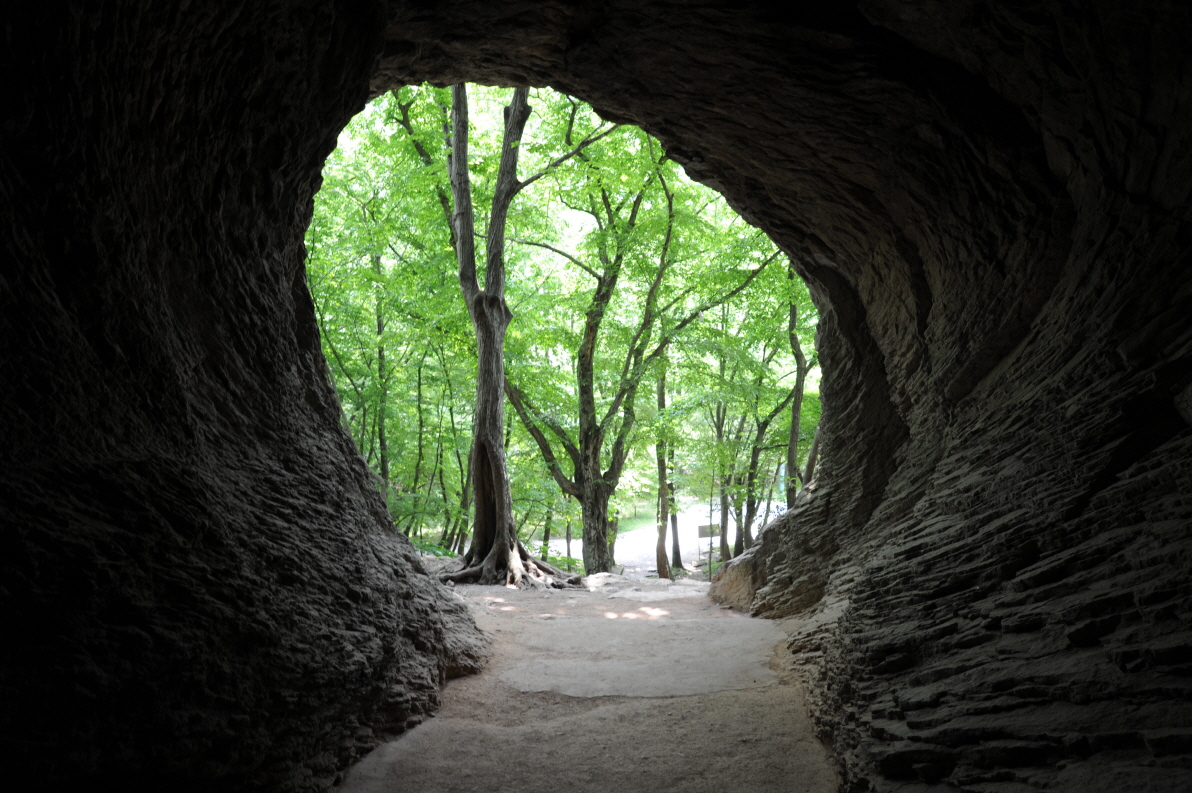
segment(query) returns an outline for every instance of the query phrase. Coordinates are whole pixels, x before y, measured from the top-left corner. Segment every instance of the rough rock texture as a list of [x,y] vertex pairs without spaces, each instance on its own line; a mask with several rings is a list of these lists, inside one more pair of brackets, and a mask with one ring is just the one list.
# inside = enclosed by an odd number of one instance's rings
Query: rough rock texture
[[0,164],[0,403],[2,410],[0,544],[0,723],[5,784],[12,789],[313,790],[326,788],[346,763],[387,733],[401,732],[437,707],[443,678],[479,667],[487,649],[466,608],[424,572],[409,542],[386,531],[380,498],[339,421],[339,405],[326,377],[303,275],[302,238],[323,158],[365,94],[376,20],[313,5],[303,14],[255,3],[218,11],[164,4],[153,14],[131,4],[25,5],[7,15],[0,70],[10,91],[4,110]]
[[403,541],[387,536],[364,469],[344,436],[324,373],[301,265],[301,236],[323,156],[366,94],[417,79],[547,83],[587,98],[610,117],[638,121],[795,257],[820,306],[826,443],[818,486],[731,571],[736,599],[760,613],[812,616],[795,650],[814,681],[813,708],[853,789],[950,785],[969,790],[1187,790],[1192,779],[1192,429],[1192,297],[1190,12],[1183,3],[991,3],[968,0],[797,4],[610,2],[405,2],[264,0],[148,12],[128,1],[57,10],[25,2],[6,19],[0,62],[12,90],[0,119],[0,319],[3,603],[3,709],[4,748],[24,756],[22,769],[62,780],[168,781],[173,789],[318,788],[371,729],[397,729],[433,705],[442,673],[473,664],[482,652],[462,615],[424,577]]

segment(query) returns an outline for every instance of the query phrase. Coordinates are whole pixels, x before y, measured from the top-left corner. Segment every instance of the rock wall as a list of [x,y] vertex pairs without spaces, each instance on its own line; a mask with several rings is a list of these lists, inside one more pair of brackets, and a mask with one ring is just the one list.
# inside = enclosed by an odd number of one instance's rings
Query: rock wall
[[1192,20],[1183,5],[862,1],[858,4],[567,2],[442,3],[275,0],[148,12],[128,2],[57,12],[26,4],[10,14],[0,61],[16,89],[0,125],[2,409],[3,614],[13,641],[1,649],[5,749],[21,753],[27,776],[64,781],[168,782],[173,789],[319,789],[376,730],[399,730],[431,708],[442,675],[477,665],[484,649],[468,622],[421,572],[403,540],[388,535],[364,468],[338,424],[302,275],[301,239],[322,159],[365,96],[411,80],[547,83],[591,100],[607,117],[637,121],[794,256],[820,307],[826,446],[818,482],[716,586],[759,614],[810,616],[793,658],[812,679],[815,713],[852,789],[1187,789],[1190,776],[1192,333],[1188,39]]
[[303,237],[322,160],[364,97],[377,39],[375,15],[321,3],[251,4],[235,5],[50,4],[24,3],[7,11],[0,60],[7,87],[0,146],[0,404],[3,432],[0,448],[0,615],[0,725],[5,785],[15,790],[323,790],[357,753],[425,718],[437,705],[443,678],[479,667],[487,647],[464,608],[425,574],[409,543],[389,531],[369,473],[340,425],[337,398],[326,378],[303,269]]

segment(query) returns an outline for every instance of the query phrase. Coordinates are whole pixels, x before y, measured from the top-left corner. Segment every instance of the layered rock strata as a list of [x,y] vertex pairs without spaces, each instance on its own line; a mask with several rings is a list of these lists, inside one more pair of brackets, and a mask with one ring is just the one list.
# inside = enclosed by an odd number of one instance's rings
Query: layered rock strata
[[463,605],[425,574],[410,544],[390,530],[372,478],[342,426],[336,395],[327,380],[303,269],[303,236],[323,159],[364,96],[376,46],[376,17],[328,5],[243,3],[144,8],[141,4],[21,4],[7,13],[0,71],[10,89],[0,130],[0,296],[2,442],[0,446],[0,608],[5,624],[0,649],[0,719],[6,784],[20,790],[325,790],[347,763],[387,734],[399,733],[435,710],[444,678],[479,668],[488,647]]

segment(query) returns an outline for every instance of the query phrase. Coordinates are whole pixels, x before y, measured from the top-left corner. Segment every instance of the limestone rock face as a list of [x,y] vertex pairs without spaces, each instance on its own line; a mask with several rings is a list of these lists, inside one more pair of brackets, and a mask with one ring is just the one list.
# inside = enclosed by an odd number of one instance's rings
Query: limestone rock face
[[3,742],[28,776],[73,784],[154,783],[176,790],[319,790],[377,731],[398,731],[433,708],[440,679],[480,663],[484,641],[385,523],[366,471],[339,424],[302,271],[302,237],[323,158],[365,97],[414,80],[549,84],[592,101],[607,117],[638,122],[792,255],[819,305],[825,447],[818,482],[713,589],[762,615],[807,615],[791,659],[807,671],[816,715],[851,790],[1189,789],[1192,757],[1192,283],[1190,10],[1178,1],[1089,6],[955,2],[766,3],[406,2],[262,0],[147,10],[127,1],[62,10],[25,3],[8,18],[0,62],[12,88],[0,125],[0,368],[3,618]]

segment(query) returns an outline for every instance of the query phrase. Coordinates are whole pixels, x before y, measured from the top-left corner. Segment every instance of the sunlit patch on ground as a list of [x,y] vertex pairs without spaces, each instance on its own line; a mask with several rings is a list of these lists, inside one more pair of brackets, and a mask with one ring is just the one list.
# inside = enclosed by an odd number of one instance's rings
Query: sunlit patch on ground
[[612,619],[657,619],[670,614],[667,610],[656,608],[646,607],[642,607],[636,611],[644,613],[628,612],[620,613],[608,611],[604,613],[605,618]]

